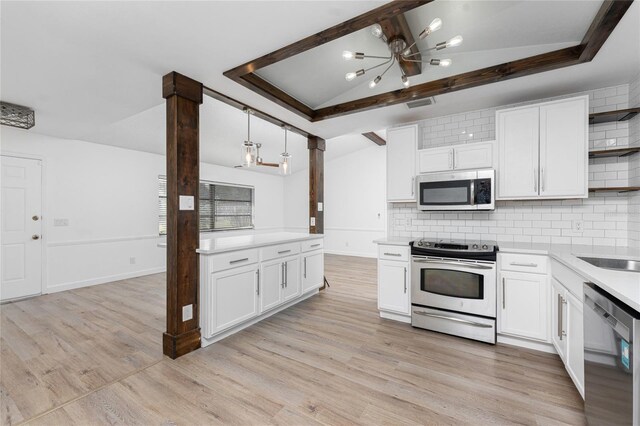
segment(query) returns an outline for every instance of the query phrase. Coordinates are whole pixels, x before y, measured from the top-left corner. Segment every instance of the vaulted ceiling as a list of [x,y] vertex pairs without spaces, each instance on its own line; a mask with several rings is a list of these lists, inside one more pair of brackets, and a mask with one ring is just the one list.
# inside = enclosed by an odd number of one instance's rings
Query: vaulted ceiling
[[[224,71],[382,5],[380,1],[301,2],[259,1],[173,2],[67,2],[1,1],[0,6],[0,91],[2,100],[32,107],[36,110],[36,126],[29,131],[155,152],[164,152],[164,121],[161,76],[173,70],[191,77],[214,89],[324,138],[365,132],[424,118],[574,92],[628,82],[640,68],[640,2],[634,2],[592,62],[438,96],[435,105],[410,110],[403,104],[312,123],[222,75]],[[445,1],[453,10],[438,12],[443,20],[442,38],[459,31],[466,38],[449,71],[456,72],[495,55],[506,57],[550,49],[577,40],[581,25],[590,19],[598,2],[586,1],[553,2],[564,14],[565,24],[547,25],[533,16],[542,12],[536,2],[503,2]],[[353,99],[369,88],[344,86],[345,90],[320,90],[320,83],[344,81],[344,68],[319,71],[313,79],[296,81],[296,87],[309,86],[306,102],[323,105],[340,100],[341,95]],[[211,114],[221,115],[203,144],[215,138],[218,149],[236,153],[238,138],[244,138],[244,115],[239,109],[212,109]],[[483,22],[474,18],[476,7],[493,20],[491,31],[482,31]],[[324,58],[342,66],[341,46],[337,52],[324,52]],[[529,29],[520,37],[512,37],[514,30],[540,24],[542,32]],[[238,122],[237,135],[229,135],[223,126]],[[424,25],[424,18],[408,19],[413,29]],[[424,78],[435,78],[437,70],[427,69]],[[356,41],[348,43],[354,51],[363,45]],[[275,152],[281,149],[279,139],[274,136]]]

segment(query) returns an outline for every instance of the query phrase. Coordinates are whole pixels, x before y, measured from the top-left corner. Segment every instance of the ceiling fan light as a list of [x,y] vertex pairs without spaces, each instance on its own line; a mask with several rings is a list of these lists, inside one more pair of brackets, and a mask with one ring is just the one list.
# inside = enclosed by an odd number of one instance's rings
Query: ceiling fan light
[[371,34],[377,38],[381,38],[383,34],[382,27],[378,24],[374,24],[371,28]]
[[377,76],[376,78],[369,83],[369,88],[374,88],[381,80],[381,76]]
[[410,86],[410,81],[406,75],[403,75],[402,78],[402,82],[404,87],[407,88]]
[[423,39],[425,38],[432,33],[438,30],[442,27],[442,20],[439,18],[435,18],[419,35],[419,39]]

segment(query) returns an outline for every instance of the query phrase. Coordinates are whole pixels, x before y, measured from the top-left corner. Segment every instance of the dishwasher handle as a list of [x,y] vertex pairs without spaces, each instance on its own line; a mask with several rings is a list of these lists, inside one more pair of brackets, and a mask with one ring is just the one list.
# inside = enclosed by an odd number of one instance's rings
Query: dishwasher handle
[[588,308],[595,312],[598,317],[606,324],[610,327],[624,339],[629,342],[631,341],[630,331],[628,327],[616,318],[613,314],[609,312],[598,303],[591,297],[585,293],[584,296],[584,301]]

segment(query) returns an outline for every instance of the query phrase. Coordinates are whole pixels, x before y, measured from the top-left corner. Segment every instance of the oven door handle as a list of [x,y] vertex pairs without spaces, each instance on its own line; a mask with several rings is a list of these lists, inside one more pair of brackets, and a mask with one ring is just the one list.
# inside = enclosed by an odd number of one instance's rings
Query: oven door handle
[[413,313],[418,315],[448,320],[456,322],[464,323],[475,327],[486,328],[492,328],[493,326],[489,324],[485,324],[467,320],[443,315],[435,314],[428,313],[414,310]]
[[482,269],[486,270],[493,269],[493,266],[488,266],[477,264],[463,262],[447,261],[436,260],[418,259],[413,258],[413,262],[420,263],[438,264],[447,265],[452,265],[466,267],[476,269]]

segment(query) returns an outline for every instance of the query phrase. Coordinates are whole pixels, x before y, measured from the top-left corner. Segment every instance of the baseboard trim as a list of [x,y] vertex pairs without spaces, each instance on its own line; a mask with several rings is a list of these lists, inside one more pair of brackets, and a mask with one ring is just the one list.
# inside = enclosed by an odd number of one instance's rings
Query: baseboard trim
[[125,279],[135,278],[148,275],[165,272],[167,267],[161,267],[143,270],[101,277],[93,278],[86,280],[65,283],[47,287],[46,293],[54,293],[69,290],[108,283]]
[[381,318],[393,320],[406,323],[411,323],[411,316],[410,316],[394,313],[383,311],[379,311],[379,314]]

